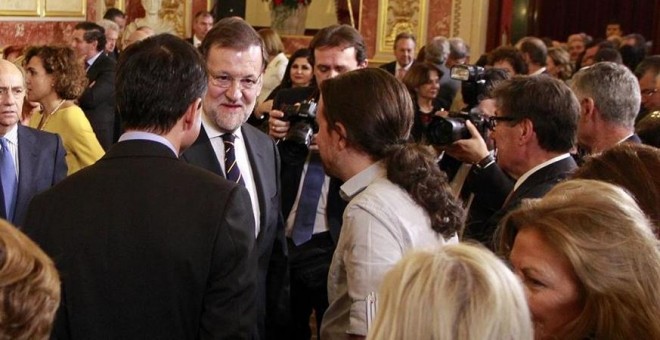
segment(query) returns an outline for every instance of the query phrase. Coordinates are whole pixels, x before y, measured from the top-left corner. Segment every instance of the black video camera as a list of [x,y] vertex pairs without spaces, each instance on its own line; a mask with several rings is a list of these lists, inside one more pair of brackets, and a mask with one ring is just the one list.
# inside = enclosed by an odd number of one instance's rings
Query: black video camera
[[282,120],[290,122],[290,128],[287,134],[281,142],[289,145],[293,152],[306,152],[311,144],[313,135],[318,130],[318,126],[316,122],[316,115],[317,103],[313,100],[306,100],[298,104],[292,105],[283,105],[280,110],[284,113]]
[[434,145],[443,146],[449,145],[458,140],[471,138],[471,135],[465,124],[468,119],[477,129],[482,137],[486,140],[486,135],[488,130],[493,128],[494,124],[493,119],[478,112],[473,112],[469,113],[463,112],[450,112],[447,118],[438,116],[434,116],[428,126],[426,132],[426,137],[429,142]]
[[479,105],[481,99],[486,91],[486,85],[485,69],[482,67],[474,65],[456,65],[451,68],[450,77],[453,79],[462,81],[461,92],[464,102],[467,106],[466,110],[469,110]]

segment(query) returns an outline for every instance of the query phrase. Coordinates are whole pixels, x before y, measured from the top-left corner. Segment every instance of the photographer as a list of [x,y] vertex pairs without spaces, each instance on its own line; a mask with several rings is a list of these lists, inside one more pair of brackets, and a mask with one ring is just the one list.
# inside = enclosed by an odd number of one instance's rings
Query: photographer
[[[315,125],[315,119],[309,119],[300,115],[295,122],[283,120],[285,113],[278,109],[285,105],[292,105],[303,102],[308,103],[296,109],[290,106],[286,109],[287,113],[298,112],[310,117],[311,101],[318,102],[318,90],[312,87],[284,89],[275,98],[273,107],[279,108],[270,112],[269,125],[269,135],[279,141],[278,145],[281,155],[282,212],[285,219],[286,233],[288,241],[291,287],[291,333],[282,338],[301,339],[309,339],[311,331],[309,325],[310,314],[314,309],[319,332],[323,316],[328,306],[327,279],[329,268],[338,239],[342,223],[342,218],[346,202],[339,196],[340,180],[325,175],[313,140],[309,140],[311,152],[298,152],[304,147],[296,146],[289,133],[301,132],[296,123]],[[310,42],[315,77],[319,86],[326,80],[347,72],[367,66],[365,42],[358,31],[347,25],[334,25],[321,29]]]
[[506,197],[513,188],[514,180],[503,172],[495,163],[493,156],[493,143],[490,137],[490,118],[495,115],[495,100],[491,96],[491,92],[498,83],[511,77],[504,69],[493,68],[485,70],[474,66],[471,77],[464,78],[461,89],[463,98],[467,105],[463,110],[476,118],[480,118],[481,125],[479,129],[474,125],[470,119],[465,119],[465,127],[469,134],[469,138],[456,140],[444,148],[445,154],[439,165],[447,173],[450,179],[450,185],[456,195],[460,195],[468,212],[468,217],[463,237],[477,240],[486,244],[491,235],[483,235],[479,227],[502,206]]

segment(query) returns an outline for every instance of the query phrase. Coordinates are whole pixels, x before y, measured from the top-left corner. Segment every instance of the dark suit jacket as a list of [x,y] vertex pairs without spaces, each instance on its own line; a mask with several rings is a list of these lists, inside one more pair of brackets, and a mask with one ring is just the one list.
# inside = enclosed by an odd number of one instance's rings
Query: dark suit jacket
[[193,37],[188,38],[184,39],[184,40],[192,45],[194,44]]
[[102,147],[107,151],[115,139],[115,100],[114,79],[115,75],[116,61],[102,53],[91,66],[87,72],[87,77],[90,83],[79,99],[79,105],[84,112],[90,123]]
[[442,105],[447,105],[451,106],[455,97],[457,92],[461,90],[461,81],[452,79],[450,75],[450,69],[443,64],[441,65],[437,65],[443,73],[440,80],[440,89],[436,98],[437,103],[433,103],[439,107],[443,107],[448,110],[449,108]]
[[159,143],[142,139],[117,143],[95,164],[69,177],[50,190],[35,197],[30,207],[24,231],[53,258],[62,278],[62,299],[52,333],[56,339],[136,339],[141,338],[166,339],[247,339],[256,321],[256,259],[254,255],[254,222],[246,189],[179,160],[170,149]]
[[[65,151],[59,136],[20,125],[17,126],[19,170],[18,187],[14,213],[13,224],[20,227],[24,224],[25,218],[29,203],[35,195],[51,187],[66,177],[67,167],[65,160]],[[4,197],[0,194],[0,207],[4,207]],[[0,208],[2,214],[0,217],[7,219],[4,208]]]
[[[285,219],[287,218],[291,211],[297,195],[307,154],[293,154],[288,148],[287,143],[279,143],[278,146],[282,160],[281,174],[282,196],[282,212]],[[339,179],[331,178],[327,199],[326,214],[329,230],[333,240],[336,245],[340,233],[343,217],[343,212],[347,204],[340,196],[339,191],[342,183]],[[283,104],[287,104],[291,105],[318,95],[318,90],[315,88],[308,87],[306,88],[298,88],[284,89],[280,91],[274,100],[274,107],[279,107]]]
[[[258,256],[258,283],[259,325],[260,338],[265,338],[266,328],[265,322],[270,324],[270,317],[277,317],[282,311],[278,310],[278,305],[282,299],[287,300],[289,296],[280,296],[287,291],[287,253],[283,222],[280,207],[280,187],[279,182],[280,163],[279,154],[274,142],[270,137],[249,124],[245,124],[241,129],[245,142],[247,152],[257,191],[261,214],[260,219],[260,232],[256,241]],[[225,176],[206,132],[202,127],[199,137],[193,145],[183,153],[182,159],[191,164],[201,167],[221,176]]]
[[531,175],[514,191],[510,195],[505,201],[503,206],[487,221],[484,230],[492,231],[488,234],[491,238],[490,246],[493,247],[492,241],[492,237],[496,230],[498,224],[505,215],[519,206],[523,199],[538,198],[542,197],[557,184],[571,175],[573,171],[577,168],[577,164],[572,157],[568,157],[544,167],[538,170]]
[[390,74],[395,75],[396,69],[396,65],[397,61],[393,61],[388,63],[387,63],[380,66],[380,68],[385,70],[390,73]]

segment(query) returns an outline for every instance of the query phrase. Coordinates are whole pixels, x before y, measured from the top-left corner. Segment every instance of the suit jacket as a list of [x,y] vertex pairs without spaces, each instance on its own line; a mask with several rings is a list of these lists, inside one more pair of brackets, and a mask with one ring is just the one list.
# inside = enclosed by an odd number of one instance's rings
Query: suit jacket
[[87,75],[90,84],[83,93],[79,99],[79,105],[87,117],[103,149],[107,151],[116,139],[114,135],[115,133],[115,100],[114,79],[115,75],[116,61],[106,55],[102,52],[88,70]]
[[147,337],[157,339],[247,339],[256,321],[255,297],[256,291],[256,259],[254,255],[254,222],[246,189],[179,160],[169,148],[157,142],[141,140],[119,142],[97,163],[69,177],[50,190],[35,197],[29,209],[24,231],[55,261],[62,280],[62,300],[54,324],[53,337],[57,339],[134,339]]
[[397,61],[393,61],[388,63],[387,63],[380,66],[380,68],[385,70],[391,74],[396,76],[396,65]]
[[184,40],[192,45],[194,44],[193,37],[188,38],[184,39]]
[[450,107],[442,105],[450,105],[452,104],[457,93],[461,88],[461,81],[457,80],[451,78],[450,74],[451,70],[443,64],[439,65],[435,65],[439,67],[443,74],[440,79],[440,89],[436,98],[437,103],[433,104],[448,109]]
[[514,191],[506,199],[503,206],[494,215],[490,217],[486,223],[486,227],[483,229],[489,237],[487,244],[493,248],[492,238],[501,219],[509,212],[519,207],[523,199],[537,198],[541,198],[557,184],[570,176],[577,167],[577,164],[571,156],[548,165],[536,171],[530,176]]
[[[285,219],[287,218],[291,211],[297,195],[307,154],[296,154],[287,149],[288,143],[279,143],[278,146],[282,160],[281,174],[282,196],[282,212]],[[340,196],[340,187],[343,183],[338,178],[331,178],[327,198],[326,215],[328,227],[333,240],[336,245],[339,236],[343,219],[343,212],[347,204]],[[275,98],[273,107],[281,107],[282,103],[291,105],[312,97],[318,97],[318,92],[317,88],[307,87],[305,88],[294,88],[281,90]]]
[[[18,187],[14,214],[14,218],[10,222],[19,227],[24,224],[25,218],[29,203],[35,195],[51,187],[66,177],[67,173],[67,166],[65,160],[65,151],[61,140],[59,136],[20,125],[17,125],[18,141],[18,154],[19,168]],[[4,197],[0,194],[0,207],[4,207]],[[0,208],[2,213],[1,217],[6,219],[4,208]]]
[[[256,246],[258,254],[258,295],[259,315],[258,322],[260,338],[265,338],[266,332],[266,323],[270,324],[271,317],[277,317],[281,307],[281,300],[289,297],[281,295],[287,292],[287,258],[286,241],[284,233],[284,226],[280,208],[280,183],[279,179],[280,165],[279,153],[272,139],[265,134],[249,124],[245,124],[241,128],[257,191],[261,214],[260,219],[260,231],[256,240]],[[183,153],[182,159],[189,163],[203,168],[221,176],[226,177],[222,169],[206,132],[202,127],[199,137],[193,145]]]

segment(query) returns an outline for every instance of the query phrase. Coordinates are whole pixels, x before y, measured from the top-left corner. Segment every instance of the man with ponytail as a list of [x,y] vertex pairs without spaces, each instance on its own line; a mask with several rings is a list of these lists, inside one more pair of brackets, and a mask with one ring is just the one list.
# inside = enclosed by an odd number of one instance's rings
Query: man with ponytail
[[328,290],[330,305],[323,319],[321,334],[323,339],[363,338],[367,332],[367,295],[376,291],[385,274],[408,250],[458,242],[457,233],[464,221],[464,211],[450,193],[446,176],[435,164],[436,154],[427,146],[407,143],[413,120],[413,105],[407,90],[395,77],[380,69],[368,68],[354,71],[323,81],[317,117],[319,128],[317,141],[325,172],[346,182],[341,186],[341,196],[349,202],[344,214],[342,230],[332,262],[328,279]]

